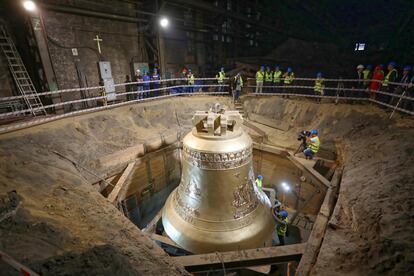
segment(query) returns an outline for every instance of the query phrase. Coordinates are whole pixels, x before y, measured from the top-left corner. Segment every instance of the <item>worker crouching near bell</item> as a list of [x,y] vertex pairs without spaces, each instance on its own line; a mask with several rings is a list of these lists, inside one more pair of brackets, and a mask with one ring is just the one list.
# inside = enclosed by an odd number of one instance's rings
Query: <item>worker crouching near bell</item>
[[275,205],[272,209],[272,214],[276,222],[276,230],[279,241],[279,245],[285,245],[285,237],[287,232],[288,224],[288,212],[284,210],[279,211],[279,210]]

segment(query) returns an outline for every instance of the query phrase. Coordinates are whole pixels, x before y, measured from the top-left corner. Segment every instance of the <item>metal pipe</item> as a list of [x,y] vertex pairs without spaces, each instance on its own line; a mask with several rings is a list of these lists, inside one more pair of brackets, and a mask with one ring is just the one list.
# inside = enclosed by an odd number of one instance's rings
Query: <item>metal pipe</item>
[[134,17],[116,14],[94,11],[81,8],[74,7],[72,6],[65,6],[53,4],[48,4],[42,3],[41,2],[40,7],[44,9],[53,11],[58,12],[74,14],[81,15],[85,15],[102,18],[120,21],[137,23],[139,22],[146,23],[149,21],[146,19],[138,18]]

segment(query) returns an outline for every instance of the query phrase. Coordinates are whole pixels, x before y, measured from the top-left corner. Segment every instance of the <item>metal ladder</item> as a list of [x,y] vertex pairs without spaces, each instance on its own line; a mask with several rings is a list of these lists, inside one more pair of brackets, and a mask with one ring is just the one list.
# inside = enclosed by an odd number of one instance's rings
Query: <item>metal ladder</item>
[[15,46],[13,41],[6,30],[5,26],[0,25],[0,46],[4,54],[7,59],[10,70],[15,81],[17,87],[23,97],[28,109],[33,116],[44,115],[48,115],[39,97],[31,79],[17,50]]

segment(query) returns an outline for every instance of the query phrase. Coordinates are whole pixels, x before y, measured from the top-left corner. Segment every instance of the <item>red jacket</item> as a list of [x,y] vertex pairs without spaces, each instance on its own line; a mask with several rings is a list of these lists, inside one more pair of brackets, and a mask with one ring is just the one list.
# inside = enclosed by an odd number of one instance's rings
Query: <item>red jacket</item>
[[[383,80],[384,78],[384,76],[381,70],[381,67],[379,66],[378,65],[375,69],[372,80]],[[374,91],[378,90],[381,85],[381,83],[380,82],[372,81],[370,85],[370,90],[374,90]]]

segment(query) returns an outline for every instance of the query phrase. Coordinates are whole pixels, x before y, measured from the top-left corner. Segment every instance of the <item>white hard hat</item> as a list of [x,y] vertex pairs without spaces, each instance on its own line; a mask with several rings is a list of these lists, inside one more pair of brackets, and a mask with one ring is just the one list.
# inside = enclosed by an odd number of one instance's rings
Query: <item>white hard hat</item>
[[364,69],[364,65],[360,64],[355,68],[360,69]]

